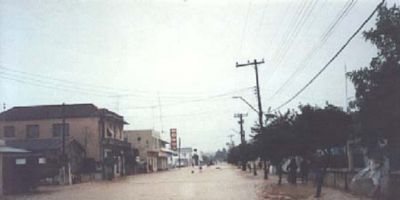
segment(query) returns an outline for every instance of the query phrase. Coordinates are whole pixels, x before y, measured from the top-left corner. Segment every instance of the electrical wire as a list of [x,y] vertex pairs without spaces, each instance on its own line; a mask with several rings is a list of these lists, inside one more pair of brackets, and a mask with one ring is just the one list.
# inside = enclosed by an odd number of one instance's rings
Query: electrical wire
[[381,0],[383,1],[379,4],[378,5],[368,17],[361,25],[351,36],[339,50],[338,52],[334,54],[334,55],[324,66],[317,74],[313,76],[313,77],[310,81],[309,80],[305,86],[304,86],[290,98],[282,104],[273,110],[276,111],[290,103],[292,101],[314,82],[327,68],[340,54],[347,46],[350,42],[361,30],[365,25],[374,15],[378,9],[382,6],[385,1],[386,0]]

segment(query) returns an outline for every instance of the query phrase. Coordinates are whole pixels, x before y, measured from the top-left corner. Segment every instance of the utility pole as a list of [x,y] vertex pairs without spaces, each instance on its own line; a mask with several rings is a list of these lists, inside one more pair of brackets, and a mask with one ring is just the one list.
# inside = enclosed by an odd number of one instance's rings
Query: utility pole
[[[350,139],[348,139],[346,143],[347,156],[348,164],[348,170],[350,171],[354,171],[354,161],[352,145],[353,145],[353,141]],[[345,100],[344,111],[350,114],[350,110],[348,104],[348,99],[349,101],[348,95],[348,91],[347,74],[347,66],[345,63],[344,67],[345,73]],[[346,186],[346,191],[347,189],[347,184]]]
[[244,153],[244,146],[246,142],[245,139],[245,131],[243,129],[243,124],[244,122],[243,117],[245,117],[248,115],[246,114],[238,113],[234,115],[235,118],[239,118],[239,120],[238,122],[240,126],[240,130],[241,144],[241,155],[242,167],[242,171],[246,171],[246,159]]
[[164,133],[163,128],[163,121],[162,108],[161,99],[159,93],[157,93],[158,97],[159,108],[160,118],[161,131],[161,135]]
[[178,168],[182,167],[181,166],[181,139],[179,136],[178,143]]
[[65,139],[66,133],[66,125],[65,108],[65,103],[63,103],[61,108],[62,126],[62,156],[61,160],[63,168],[62,172],[63,174],[63,184],[65,184],[66,176],[66,167],[67,157],[65,153],[65,143],[66,137]]
[[63,103],[62,106],[62,153],[64,157],[65,155],[65,134],[66,130],[65,126],[66,122],[65,115],[65,103]]
[[232,144],[234,143],[232,138],[235,136],[232,134],[231,134],[227,136],[230,138],[229,148],[231,148],[235,145]]
[[255,58],[253,62],[248,61],[248,62],[244,64],[240,64],[236,63],[236,67],[238,68],[240,67],[244,67],[252,65],[254,65],[255,72],[256,78],[256,88],[258,103],[258,112],[259,118],[260,132],[260,134],[263,127],[263,116],[261,100],[260,91],[259,81],[258,70],[258,65],[260,64],[264,64],[264,59],[261,60],[263,61],[257,61]]
[[[256,80],[256,89],[258,104],[258,114],[260,130],[259,133],[260,135],[263,129],[263,115],[261,99],[259,82],[258,67],[258,65],[263,64],[264,64],[264,59],[261,60],[263,61],[257,61],[255,58],[253,62],[247,61],[247,63],[243,64],[238,64],[240,63],[236,62],[236,66],[237,68],[242,67],[251,66],[249,65],[254,65]],[[254,160],[253,165],[254,171],[254,175],[257,175],[256,168],[256,164]],[[266,173],[265,171],[264,173]]]

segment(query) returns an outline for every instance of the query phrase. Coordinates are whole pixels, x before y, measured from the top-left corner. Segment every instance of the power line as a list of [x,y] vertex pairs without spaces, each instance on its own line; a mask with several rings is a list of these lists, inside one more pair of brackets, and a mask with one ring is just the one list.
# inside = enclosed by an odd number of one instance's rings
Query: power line
[[[165,107],[180,105],[190,103],[202,102],[207,101],[211,101],[217,99],[223,98],[229,96],[229,99],[231,99],[231,95],[234,94],[241,92],[248,91],[251,89],[254,89],[254,87],[246,87],[244,88],[228,92],[218,94],[200,98],[196,99],[180,101],[175,103],[165,104],[162,106]],[[150,109],[159,107],[159,105],[151,105],[149,106],[138,106],[126,108],[124,109]]]
[[240,56],[243,46],[243,45],[245,38],[247,27],[248,20],[251,7],[252,2],[251,1],[253,0],[249,0],[247,12],[244,24],[242,31],[241,37],[240,44],[238,52],[239,55],[237,56]]
[[379,4],[378,5],[368,17],[361,25],[351,36],[346,42],[339,50],[327,63],[314,77],[293,96],[285,102],[273,110],[278,110],[289,103],[293,100],[304,91],[307,87],[313,83],[320,74],[327,69],[327,68],[339,55],[347,46],[350,42],[361,30],[365,25],[374,15],[378,9],[382,6],[385,1],[386,0],[381,0],[383,1]]
[[290,76],[275,92],[272,96],[267,99],[272,99],[283,91],[284,91],[284,88],[288,86],[291,80],[295,78],[298,74],[302,72],[311,61],[312,58],[322,46],[324,46],[327,41],[332,34],[334,29],[343,18],[340,16],[346,16],[354,6],[357,1],[348,1],[342,9],[335,19],[328,28],[322,35],[319,43],[315,44],[300,63],[300,64],[296,69]]
[[92,96],[103,97],[109,97],[106,95],[92,92],[77,90],[72,88],[68,88],[56,86],[52,86],[50,83],[50,85],[41,83],[39,82],[35,82],[31,80],[27,79],[20,79],[13,77],[5,76],[3,72],[3,74],[0,73],[0,79],[4,79],[9,80],[16,82],[33,86],[45,88],[49,89],[60,90],[67,92],[74,93],[84,94]]
[[280,67],[283,61],[285,61],[285,58],[288,53],[293,45],[296,39],[311,15],[311,14],[315,8],[318,2],[318,0],[314,0],[316,1],[310,1],[305,8],[303,13],[302,14],[298,19],[293,31],[288,38],[285,44],[276,64],[278,69]]
[[[158,96],[149,94],[153,92],[148,91],[132,90],[119,88],[115,88],[102,85],[98,85],[85,82],[75,81],[63,79],[56,78],[40,74],[32,73],[24,71],[11,69],[4,66],[0,66],[0,74],[2,74],[4,79],[10,80],[26,84],[30,84],[36,86],[51,89],[55,89],[59,90],[77,92],[79,89],[81,94],[87,93],[90,95],[99,96],[125,98],[139,98],[156,99]],[[198,98],[205,95],[209,95],[209,93],[201,92],[170,92],[170,91],[163,95],[161,91],[159,96],[164,99],[183,99]]]
[[[280,46],[275,52],[272,57],[272,63],[280,63],[282,56],[281,56],[284,52],[284,48],[285,50],[288,43],[288,41],[289,41],[293,40],[291,38],[293,34],[293,32],[297,32],[296,29],[301,21],[302,18],[307,9],[310,2],[306,5],[306,1],[303,1],[300,8],[299,7],[295,13],[296,13],[291,19],[289,23],[286,31],[280,41],[281,45]],[[276,64],[273,70],[270,74],[271,74],[270,77],[273,77],[275,73],[279,68],[277,64]],[[271,39],[270,43],[270,45],[272,41]],[[296,17],[296,16],[300,16],[301,17]]]

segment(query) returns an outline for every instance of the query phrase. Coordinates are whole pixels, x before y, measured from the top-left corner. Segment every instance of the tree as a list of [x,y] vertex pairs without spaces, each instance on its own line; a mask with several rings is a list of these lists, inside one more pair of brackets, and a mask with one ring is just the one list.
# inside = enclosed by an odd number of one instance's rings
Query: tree
[[324,108],[314,107],[309,105],[299,106],[301,112],[297,116],[294,123],[294,127],[298,144],[297,147],[296,152],[301,155],[314,152],[317,150],[325,150],[328,154],[331,148],[336,147],[344,146],[344,145],[352,132],[352,120],[351,116],[343,111],[338,107],[328,104]]
[[356,92],[356,100],[351,103],[354,108],[358,110],[361,129],[359,136],[362,140],[362,144],[370,150],[375,149],[377,145],[377,141],[384,139],[388,139],[389,158],[393,158],[395,154],[399,154],[400,150],[397,144],[399,141],[398,136],[400,129],[400,125],[399,121],[400,117],[400,11],[398,7],[394,6],[390,8],[384,6],[379,9],[376,21],[375,27],[363,33],[364,38],[376,46],[378,51],[377,56],[372,59],[369,66],[348,73],[348,76],[355,86]]
[[293,130],[293,121],[295,117],[295,113],[289,111],[284,114],[277,115],[277,117],[269,124],[263,128],[262,132],[257,134],[254,138],[258,153],[261,158],[265,160],[269,160],[275,165],[279,164],[286,157],[293,153],[292,149],[295,144]]

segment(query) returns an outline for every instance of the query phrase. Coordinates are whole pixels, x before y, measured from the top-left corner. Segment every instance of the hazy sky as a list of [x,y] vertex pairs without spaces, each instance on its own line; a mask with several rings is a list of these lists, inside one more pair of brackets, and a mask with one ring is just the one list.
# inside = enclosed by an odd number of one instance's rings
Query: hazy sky
[[[255,59],[265,59],[265,64],[259,66],[262,102],[264,110],[277,107],[297,92],[332,56],[369,15],[380,1],[366,0],[192,0],[70,1],[48,1],[0,0],[0,103],[6,103],[6,107],[49,104],[93,103],[100,107],[104,107],[123,115],[130,124],[124,129],[142,129],[153,128],[164,131],[164,138],[169,137],[168,128],[177,128],[183,146],[193,146],[205,151],[209,151],[224,147],[229,134],[234,134],[235,143],[239,142],[239,135],[231,129],[239,130],[239,125],[233,115],[239,112],[250,114],[245,120],[246,138],[257,119],[257,114],[241,101],[231,96],[242,96],[255,106],[257,102],[254,94],[255,76],[253,67],[235,68],[235,62],[243,63]],[[358,35],[324,73],[303,93],[291,103],[282,109],[295,108],[302,102],[324,106],[326,101],[342,107],[345,102],[345,87],[344,66],[351,70],[366,66],[376,53],[375,47]],[[349,97],[354,96],[354,91],[349,81]],[[369,30],[374,24],[375,18],[365,27]],[[387,3],[392,6],[394,0]]]

